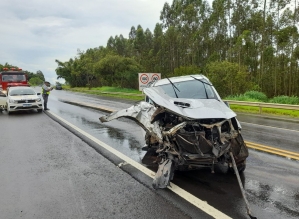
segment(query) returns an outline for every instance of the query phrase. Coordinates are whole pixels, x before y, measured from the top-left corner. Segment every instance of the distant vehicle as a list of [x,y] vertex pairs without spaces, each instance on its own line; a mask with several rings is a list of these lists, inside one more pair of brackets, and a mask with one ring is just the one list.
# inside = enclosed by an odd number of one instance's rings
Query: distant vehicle
[[[39,97],[40,93],[36,93],[34,89],[30,87],[10,87],[7,92],[7,94],[3,92],[0,93],[0,104],[4,105],[4,109],[6,109],[8,113],[9,114],[15,111],[30,110],[36,109],[38,113],[39,112],[42,112],[43,106],[41,98]],[[5,101],[5,106],[4,103],[4,99]]]
[[61,84],[56,84],[55,89],[58,90],[62,90],[62,88]]
[[6,92],[6,91],[8,87],[23,86],[28,87],[30,86],[28,82],[27,74],[19,68],[3,68],[2,72],[1,70],[0,73],[0,91],[4,91],[5,94]]

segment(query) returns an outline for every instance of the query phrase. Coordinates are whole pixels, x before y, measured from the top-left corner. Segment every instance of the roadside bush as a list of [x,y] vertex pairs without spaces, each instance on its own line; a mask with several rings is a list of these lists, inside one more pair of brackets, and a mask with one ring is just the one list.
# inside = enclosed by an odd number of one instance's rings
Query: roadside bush
[[283,96],[278,96],[271,99],[269,102],[273,103],[284,104],[291,104],[295,105],[299,104],[299,98],[296,96],[290,96],[292,97],[281,95]]
[[234,95],[228,96],[224,99],[231,100],[241,101],[256,102],[267,102],[267,97],[264,93],[256,91],[248,91],[243,94],[238,95]]
[[259,100],[259,102],[267,102],[268,98],[267,97],[264,93],[257,91],[248,91],[244,93],[244,96],[248,97],[248,99],[252,99]]
[[253,99],[248,97],[243,94],[240,95],[230,96],[229,96],[224,99],[229,100],[241,101],[254,102],[263,102],[257,99]]

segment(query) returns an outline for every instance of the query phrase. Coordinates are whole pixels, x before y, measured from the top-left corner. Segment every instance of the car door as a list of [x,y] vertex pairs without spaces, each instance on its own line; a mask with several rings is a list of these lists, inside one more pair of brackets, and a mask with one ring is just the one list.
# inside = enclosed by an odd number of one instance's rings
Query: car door
[[0,92],[0,108],[2,106],[3,108],[6,104],[6,102],[7,98],[6,93],[5,93],[1,91]]

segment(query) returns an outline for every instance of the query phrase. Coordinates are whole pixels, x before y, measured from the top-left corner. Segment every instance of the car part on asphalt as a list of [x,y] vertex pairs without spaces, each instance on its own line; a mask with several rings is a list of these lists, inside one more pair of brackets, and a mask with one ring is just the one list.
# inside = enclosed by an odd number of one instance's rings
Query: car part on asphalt
[[235,161],[234,156],[232,152],[230,152],[230,156],[232,160],[232,163],[234,171],[237,177],[238,182],[242,195],[246,205],[247,211],[247,213],[251,219],[257,219],[256,217],[252,215],[250,208],[249,203],[247,199],[245,191],[242,183],[240,178],[239,171],[238,172],[237,166]]

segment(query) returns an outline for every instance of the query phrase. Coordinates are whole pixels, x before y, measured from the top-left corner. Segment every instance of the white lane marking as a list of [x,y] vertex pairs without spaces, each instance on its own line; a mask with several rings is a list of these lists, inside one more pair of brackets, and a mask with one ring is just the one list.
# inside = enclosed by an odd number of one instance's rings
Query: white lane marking
[[[154,172],[145,167],[139,163],[126,156],[115,149],[96,138],[84,131],[62,118],[50,111],[47,112],[51,114],[61,121],[68,125],[69,126],[87,137],[92,140],[100,146],[104,148],[117,156],[125,162],[133,166],[148,176],[152,178],[154,178],[155,174]],[[203,211],[213,217],[217,219],[230,219],[232,218],[228,216],[223,213],[217,209],[213,207],[206,202],[198,198],[172,183],[168,186],[168,190],[169,189],[187,201]]]
[[240,121],[241,124],[247,124],[251,125],[260,126],[268,128],[278,129],[286,131],[299,132],[298,130],[294,130],[282,128],[270,126],[263,125],[251,123],[243,122]]

